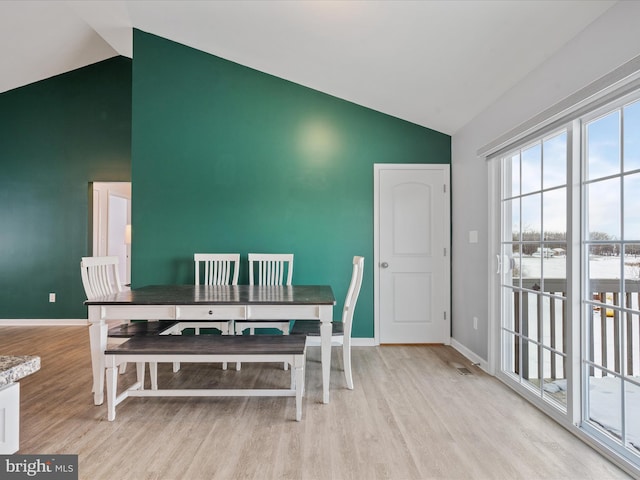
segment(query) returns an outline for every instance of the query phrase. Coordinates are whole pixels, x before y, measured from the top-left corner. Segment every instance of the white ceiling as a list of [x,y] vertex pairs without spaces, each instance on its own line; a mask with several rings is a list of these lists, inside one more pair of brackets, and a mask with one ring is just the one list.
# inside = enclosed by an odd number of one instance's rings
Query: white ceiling
[[120,0],[98,1],[0,1],[0,93],[118,55],[132,56],[132,27],[136,28],[444,133],[452,135],[617,2],[610,0],[528,1],[524,0],[414,1],[390,0],[365,1],[264,1],[186,1]]

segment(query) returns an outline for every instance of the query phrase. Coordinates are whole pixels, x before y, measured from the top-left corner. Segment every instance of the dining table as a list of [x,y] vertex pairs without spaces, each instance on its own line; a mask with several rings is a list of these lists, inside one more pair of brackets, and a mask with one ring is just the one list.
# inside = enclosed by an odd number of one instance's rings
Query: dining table
[[200,320],[207,321],[242,320],[246,321],[275,320],[320,320],[321,339],[322,401],[329,404],[329,394],[333,308],[336,302],[330,285],[298,285],[276,286],[254,285],[150,285],[111,294],[85,301],[88,312],[94,400],[95,405],[101,405],[104,400],[105,370],[105,351],[107,347],[108,324],[116,320],[158,320],[189,321]]

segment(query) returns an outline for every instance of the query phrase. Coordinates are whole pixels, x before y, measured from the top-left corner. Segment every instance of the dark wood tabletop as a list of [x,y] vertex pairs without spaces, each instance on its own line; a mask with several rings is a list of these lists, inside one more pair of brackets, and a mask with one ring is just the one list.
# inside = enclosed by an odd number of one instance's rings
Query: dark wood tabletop
[[85,301],[84,305],[237,305],[335,305],[336,301],[330,286],[324,285],[267,286],[249,285],[221,286],[190,285],[152,285],[124,291]]

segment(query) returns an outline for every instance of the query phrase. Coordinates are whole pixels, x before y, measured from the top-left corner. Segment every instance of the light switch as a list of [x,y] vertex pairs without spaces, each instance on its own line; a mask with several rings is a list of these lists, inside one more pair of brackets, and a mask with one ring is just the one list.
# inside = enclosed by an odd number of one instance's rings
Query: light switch
[[469,232],[469,243],[478,243],[478,231],[474,230],[470,231]]

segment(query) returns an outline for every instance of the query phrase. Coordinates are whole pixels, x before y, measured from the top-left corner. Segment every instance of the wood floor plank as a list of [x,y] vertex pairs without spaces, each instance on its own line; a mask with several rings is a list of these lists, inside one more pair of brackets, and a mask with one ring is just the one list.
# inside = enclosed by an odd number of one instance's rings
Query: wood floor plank
[[[332,352],[331,403],[321,404],[320,349],[309,350],[302,422],[296,422],[294,398],[225,398],[129,398],[119,405],[115,422],[106,421],[106,406],[93,406],[88,327],[0,327],[0,354],[41,355],[41,371],[21,380],[21,454],[79,454],[79,478],[88,480],[115,479],[201,480],[220,479],[358,479],[618,479],[629,478],[625,473],[495,379],[474,368],[452,348],[443,346],[353,347],[354,391],[346,390],[339,351]],[[244,364],[238,373],[233,366],[224,372],[218,364],[184,364],[176,375],[169,364],[160,364],[158,377],[163,388],[191,388],[204,385],[231,388],[278,388],[289,384],[289,373],[279,364]],[[119,383],[135,380],[135,367],[131,364]],[[453,364],[465,364],[473,374],[461,376]]]

